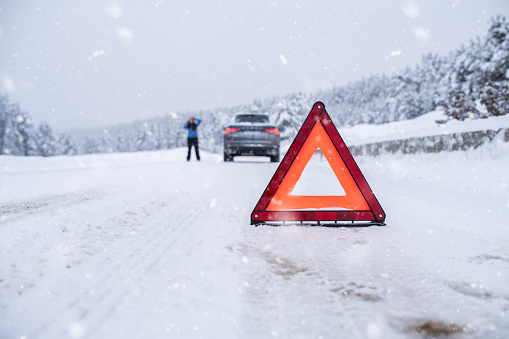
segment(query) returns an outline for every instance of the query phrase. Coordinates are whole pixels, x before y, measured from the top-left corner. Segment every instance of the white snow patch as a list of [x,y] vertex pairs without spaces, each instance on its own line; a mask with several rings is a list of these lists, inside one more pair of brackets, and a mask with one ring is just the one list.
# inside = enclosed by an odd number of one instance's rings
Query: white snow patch
[[100,56],[104,56],[105,54],[104,48],[100,50],[94,51],[88,58],[88,60],[91,60]]
[[117,27],[116,31],[118,36],[123,40],[128,41],[128,42],[134,40],[134,34],[133,30],[127,27],[121,26],[119,27]]
[[279,58],[282,65],[286,65],[287,64],[287,60],[285,56],[283,54],[279,54]]
[[416,37],[421,40],[428,41],[431,39],[431,33],[429,29],[423,27],[417,26],[418,27],[414,27],[413,32]]
[[217,199],[217,197],[213,197],[210,203],[210,208],[212,208],[216,207]]
[[116,1],[111,1],[106,7],[105,9],[107,14],[115,18],[118,18],[122,16],[123,14],[123,10],[121,4]]
[[390,52],[388,57],[386,57],[386,61],[389,57],[393,58],[392,57],[400,56],[402,53],[401,49],[398,49]]
[[5,75],[2,78],[2,84],[4,89],[8,94],[12,94],[16,92],[16,86],[14,81],[11,76]]
[[413,19],[414,18],[418,17],[420,14],[420,10],[418,4],[414,1],[408,1],[402,8],[403,11],[405,15]]

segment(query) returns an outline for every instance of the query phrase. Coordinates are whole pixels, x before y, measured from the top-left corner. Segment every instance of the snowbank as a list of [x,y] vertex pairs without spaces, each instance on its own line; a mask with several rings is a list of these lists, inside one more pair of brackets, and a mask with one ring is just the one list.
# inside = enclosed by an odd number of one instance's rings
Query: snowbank
[[[337,128],[340,134],[348,146],[360,145],[385,141],[406,139],[431,136],[446,135],[456,133],[479,131],[492,130],[496,131],[502,128],[509,128],[509,114],[498,117],[494,116],[484,119],[467,119],[464,121],[452,120],[448,120],[442,111],[434,111],[412,120],[407,120],[378,125],[362,124],[347,128]],[[437,123],[437,121],[447,121],[444,123]]]

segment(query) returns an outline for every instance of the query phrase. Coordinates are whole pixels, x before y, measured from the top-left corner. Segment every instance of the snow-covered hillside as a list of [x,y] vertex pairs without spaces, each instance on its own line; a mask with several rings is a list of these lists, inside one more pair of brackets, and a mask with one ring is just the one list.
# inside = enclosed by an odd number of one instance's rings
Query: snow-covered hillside
[[[219,155],[203,152],[202,162],[185,161],[186,149],[140,153],[41,158],[0,156],[0,338],[403,338],[414,337],[509,338],[509,171],[509,148],[507,143],[466,152],[360,157],[355,159],[388,216],[386,226],[348,228],[287,226],[250,226],[250,213],[277,167],[264,158],[238,158],[232,163],[224,163]],[[378,136],[367,127],[363,130],[340,131],[347,143]],[[326,179],[320,174],[327,162],[309,163],[316,183]]]

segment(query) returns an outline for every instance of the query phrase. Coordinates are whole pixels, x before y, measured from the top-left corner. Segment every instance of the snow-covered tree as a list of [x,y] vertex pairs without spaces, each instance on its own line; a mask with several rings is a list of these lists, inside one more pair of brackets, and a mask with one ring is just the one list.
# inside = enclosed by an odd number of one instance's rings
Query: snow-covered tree
[[46,156],[50,156],[64,154],[76,154],[76,148],[73,141],[70,137],[65,135],[55,136],[50,126],[46,122],[41,123],[37,129],[28,113],[21,110],[18,104],[14,104],[10,103],[7,97],[0,95],[0,155],[5,154],[23,156],[35,156],[39,155]]
[[7,141],[9,130],[8,121],[9,123],[9,106],[8,97],[0,95],[0,155],[4,154],[8,154]]
[[75,143],[73,139],[73,138],[66,134],[61,134],[58,138],[57,145],[58,143],[59,150],[59,154],[64,155],[74,155],[78,154],[78,151]]
[[509,85],[508,73],[509,67],[509,23],[506,22],[506,18],[502,16],[498,16],[498,17],[491,19],[491,24],[485,41],[482,45],[482,49],[480,57],[483,61],[480,67],[482,72],[482,76],[479,80],[479,85],[481,86],[485,84],[486,79],[495,83],[500,82],[505,85]]
[[498,116],[507,114],[509,110],[509,87],[506,85],[498,85],[488,80],[485,85],[481,90],[479,95],[480,101],[486,108],[491,115]]
[[442,105],[444,109],[444,113],[451,118],[458,120],[464,120],[468,118],[473,118],[478,117],[479,112],[476,107],[475,102],[472,96],[463,92],[454,92],[456,93],[451,93],[447,101],[443,102]]
[[111,135],[108,129],[104,129],[101,131],[101,135],[97,140],[97,142],[95,148],[95,153],[111,153],[115,152],[115,148],[114,139]]
[[38,154],[44,157],[60,155],[59,147],[58,142],[53,133],[50,127],[46,122],[42,122],[39,126],[37,137],[37,150]]
[[33,127],[33,123],[28,113],[21,111],[19,105],[15,104],[10,106],[8,113],[8,118],[7,125],[9,126],[7,131],[9,144],[8,149],[9,150],[7,154],[28,156],[31,155],[36,155],[36,147],[34,139],[36,139],[36,134]]
[[145,121],[138,131],[138,135],[137,139],[138,145],[138,150],[141,151],[145,151],[156,150],[157,148],[157,140],[155,135],[154,134],[153,130],[155,131],[154,127],[148,124],[150,123],[146,122]]

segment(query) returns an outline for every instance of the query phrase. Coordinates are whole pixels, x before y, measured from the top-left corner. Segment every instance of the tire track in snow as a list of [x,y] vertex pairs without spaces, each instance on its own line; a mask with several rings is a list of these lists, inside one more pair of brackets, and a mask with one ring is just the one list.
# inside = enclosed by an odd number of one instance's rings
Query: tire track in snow
[[[313,250],[308,242],[304,237],[302,233],[298,233],[298,238],[303,248],[306,252],[306,256],[316,271],[315,276],[318,284],[323,286],[323,299],[328,301],[330,307],[335,313],[337,320],[336,325],[340,331],[353,337],[363,337],[367,335],[364,324],[369,324],[370,320],[366,315],[366,305],[384,300],[377,289],[373,287],[372,281],[352,279],[349,276],[355,276],[353,271],[357,271],[358,267],[353,268],[348,265],[341,266],[341,275],[329,265],[334,261],[334,252],[338,249],[325,246]],[[353,247],[367,245],[364,239],[359,240],[355,236],[353,241],[342,235],[338,240],[342,243]],[[357,232],[355,228],[349,229],[335,228],[331,228],[330,231],[336,230],[341,234],[352,231]],[[318,258],[331,258],[325,261]],[[334,274],[336,278],[331,277]]]
[[[193,220],[186,221],[186,226],[194,230],[193,241],[186,244],[176,244],[182,250],[183,260],[196,266],[191,269],[187,266],[176,265],[168,277],[168,288],[164,289],[143,318],[142,324],[159,335],[183,337],[207,337],[232,338],[244,335],[253,336],[240,325],[246,311],[240,300],[249,289],[239,275],[238,265],[244,266],[245,262],[232,255],[242,235],[242,228],[248,223],[252,197],[249,190],[261,189],[251,182],[245,181],[232,183],[231,179],[238,170],[245,171],[246,163],[220,163],[223,167],[220,171],[214,167],[201,179],[204,184],[194,195],[195,214]],[[252,175],[263,175],[268,170],[264,167]],[[224,296],[223,300],[217,301],[218,296]],[[156,332],[152,329],[161,325]],[[221,199],[217,199],[220,191]]]
[[[202,193],[214,193],[213,187],[218,185],[221,191],[221,184],[217,184],[216,170],[210,171],[215,174],[208,178],[203,187],[197,190],[194,183],[196,175],[202,173],[203,169],[187,170],[184,177],[176,182],[177,192],[174,196],[157,198],[159,200],[171,201],[172,205],[168,207],[169,215],[164,215],[165,208],[151,208],[148,204],[142,205],[129,201],[129,205],[135,206],[135,213],[143,216],[145,206],[150,216],[144,216],[137,220],[137,224],[160,226],[148,232],[140,232],[136,236],[121,241],[123,248],[116,247],[116,253],[110,249],[110,257],[118,253],[122,254],[123,260],[115,260],[115,264],[107,265],[107,273],[101,275],[91,283],[82,285],[84,286],[74,299],[56,313],[59,319],[49,320],[32,333],[36,337],[58,332],[58,336],[66,336],[64,324],[69,324],[77,330],[81,337],[108,336],[115,336],[126,329],[135,332],[141,328],[144,322],[154,320],[150,314],[160,303],[161,298],[170,290],[169,281],[155,284],[151,280],[160,271],[167,277],[172,274],[164,274],[164,262],[165,254],[171,252],[173,244],[185,251],[192,250],[194,235],[190,234],[183,237],[187,225],[193,225],[197,216],[201,215],[204,206],[210,207],[210,197],[202,198]],[[140,189],[152,197],[163,192],[171,191],[174,186],[164,187],[158,186],[160,179],[155,176],[155,182],[146,182]],[[137,187],[130,187],[126,190],[115,193],[119,196],[126,192],[137,192]],[[143,289],[155,287],[161,294],[152,292],[145,293]],[[94,210],[95,214],[107,213],[107,208]],[[122,316],[129,319],[129,323],[119,328],[119,324],[126,323]],[[128,244],[134,244],[137,249],[130,249]],[[170,264],[177,259],[174,252]],[[219,180],[224,184],[229,178]],[[193,206],[202,206],[193,211]],[[150,326],[147,330],[152,331],[154,327]],[[168,309],[168,299],[164,305]],[[159,244],[152,243],[155,238]],[[148,191],[143,187],[152,187]],[[108,227],[109,221],[102,227]],[[232,188],[238,195],[237,188]],[[92,262],[91,267],[98,265]],[[191,180],[183,180],[186,178],[194,178]],[[185,267],[184,273],[190,269]],[[120,208],[116,205],[114,210]],[[137,314],[134,319],[132,314]],[[138,296],[132,294],[138,292]]]
[[[334,337],[342,333],[357,333],[351,320],[347,317],[348,311],[344,304],[344,299],[333,289],[336,287],[323,271],[314,258],[314,254],[306,250],[302,251],[305,247],[304,243],[298,244],[294,242],[295,234],[307,228],[291,226],[287,228],[294,234],[281,245],[280,240],[275,242],[264,234],[253,242],[248,242],[245,247],[236,248],[239,255],[249,257],[250,266],[257,268],[250,271],[248,278],[252,287],[248,307],[253,314],[251,322],[245,325],[261,336],[273,335],[279,337],[289,337],[314,330],[313,336]],[[278,233],[278,237],[286,237],[280,231],[287,227],[280,227],[271,232],[270,227],[257,227],[264,232]],[[299,249],[297,257],[292,246]],[[265,242],[265,246],[259,246]],[[324,327],[325,322],[328,326]]]
[[37,199],[1,205],[0,208],[0,214],[3,220],[19,218],[27,215],[31,215],[37,213],[45,212],[49,210],[60,208],[82,203],[88,201],[103,198],[105,190],[87,190],[85,191],[81,191],[64,194],[60,194],[44,197]]
[[[67,319],[68,324],[87,324],[87,330],[84,337],[91,337],[102,326],[107,323],[109,318],[115,313],[120,304],[130,293],[131,286],[135,286],[164,258],[165,254],[172,245],[181,238],[184,228],[179,225],[179,220],[193,220],[194,214],[182,207],[177,214],[172,213],[167,223],[158,221],[160,215],[168,216],[158,206],[154,209],[152,203],[137,209],[134,213],[130,211],[131,217],[135,213],[141,216],[141,220],[137,218],[136,223],[148,227],[155,225],[161,225],[157,228],[151,228],[149,232],[143,233],[127,240],[127,247],[133,244],[137,246],[120,259],[115,260],[115,264],[104,274],[83,290],[56,315],[41,325],[31,333],[31,337],[45,336],[46,333],[51,333],[62,324],[62,318]],[[166,226],[172,224],[171,220],[176,220],[172,227]],[[141,235],[144,240],[139,240]],[[67,333],[60,333],[61,336]]]
[[[465,211],[456,209],[439,199],[435,201],[420,199],[393,189],[386,192],[386,200],[398,202],[394,220],[389,220],[387,227],[395,229],[380,238],[382,244],[386,244],[385,256],[373,257],[375,267],[383,267],[378,272],[377,282],[385,289],[391,291],[388,310],[389,322],[395,330],[408,334],[420,333],[431,336],[460,333],[474,337],[488,335],[487,325],[478,323],[479,313],[483,311],[482,298],[488,294],[500,296],[494,293],[464,286],[470,285],[472,273],[461,271],[465,268],[464,262],[472,261],[472,248],[480,249],[479,244],[486,244],[489,253],[499,253],[499,242],[496,234],[469,227],[457,221],[464,220]],[[478,299],[465,302],[461,293],[465,294]],[[412,303],[418,307],[407,307]],[[418,211],[413,208],[419,206]]]

